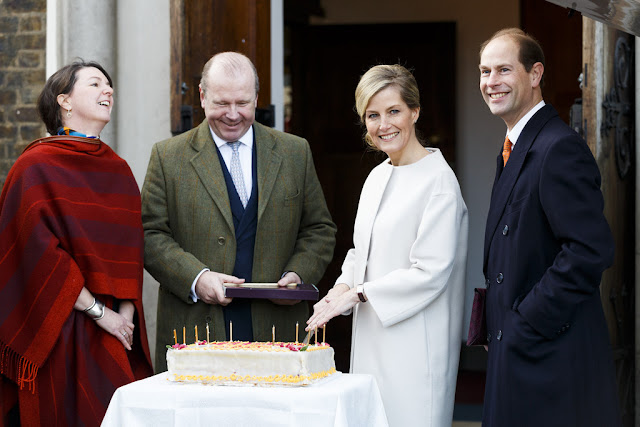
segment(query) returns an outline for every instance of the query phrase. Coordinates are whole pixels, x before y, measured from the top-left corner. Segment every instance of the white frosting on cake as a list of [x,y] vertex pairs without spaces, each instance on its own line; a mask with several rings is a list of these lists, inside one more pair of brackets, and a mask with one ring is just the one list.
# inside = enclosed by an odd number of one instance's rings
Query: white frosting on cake
[[298,385],[310,384],[335,372],[334,351],[328,344],[307,346],[304,352],[299,350],[303,348],[300,344],[286,343],[255,343],[234,341],[230,342],[199,343],[186,346],[175,346],[167,350],[167,362],[170,381],[198,382],[215,384]]

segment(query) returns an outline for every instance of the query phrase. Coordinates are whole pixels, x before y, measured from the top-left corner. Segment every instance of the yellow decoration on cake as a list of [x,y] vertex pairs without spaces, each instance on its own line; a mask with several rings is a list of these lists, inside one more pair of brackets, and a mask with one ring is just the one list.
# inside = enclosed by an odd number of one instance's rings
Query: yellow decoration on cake
[[197,382],[226,385],[240,384],[271,385],[307,385],[326,377],[336,372],[333,349],[325,343],[308,346],[292,343],[276,342],[223,341],[225,342],[198,342],[188,345],[177,345],[168,349],[167,354],[170,381]]

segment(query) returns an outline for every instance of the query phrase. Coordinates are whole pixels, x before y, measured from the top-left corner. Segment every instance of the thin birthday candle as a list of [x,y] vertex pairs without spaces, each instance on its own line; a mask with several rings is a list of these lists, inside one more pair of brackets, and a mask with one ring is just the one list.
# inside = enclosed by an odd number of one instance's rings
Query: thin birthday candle
[[207,322],[206,326],[207,342],[210,342],[209,335],[209,325]]
[[183,326],[183,344],[187,345],[186,344],[186,328],[187,327]]
[[326,332],[327,324],[325,324],[323,328],[323,346],[326,342]]
[[275,325],[273,325],[272,328],[272,343],[275,343]]
[[230,322],[230,340],[232,343],[233,339],[232,337],[233,333],[233,325],[231,320]]
[[198,327],[196,324],[195,329],[195,341],[197,344],[198,340]]
[[296,322],[296,339],[295,344],[298,344],[299,326],[299,322]]
[[173,330],[174,341],[177,346],[177,338],[176,329]]

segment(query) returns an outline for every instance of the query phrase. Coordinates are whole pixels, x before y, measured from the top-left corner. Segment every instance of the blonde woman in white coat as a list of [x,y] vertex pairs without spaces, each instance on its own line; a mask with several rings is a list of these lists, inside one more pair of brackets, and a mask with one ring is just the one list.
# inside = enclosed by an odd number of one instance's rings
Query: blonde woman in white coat
[[419,91],[413,75],[401,65],[380,65],[371,68],[362,77],[356,90],[356,109],[366,129],[366,142],[388,155],[388,159],[373,169],[363,186],[354,228],[354,248],[349,251],[342,267],[342,273],[329,293],[314,306],[314,313],[308,321],[307,331],[324,325],[333,317],[354,310],[352,339],[351,372],[374,374],[381,392],[390,426],[451,427],[461,339],[468,226],[467,211],[455,176],[438,149],[424,147],[416,135],[415,125],[420,113]]

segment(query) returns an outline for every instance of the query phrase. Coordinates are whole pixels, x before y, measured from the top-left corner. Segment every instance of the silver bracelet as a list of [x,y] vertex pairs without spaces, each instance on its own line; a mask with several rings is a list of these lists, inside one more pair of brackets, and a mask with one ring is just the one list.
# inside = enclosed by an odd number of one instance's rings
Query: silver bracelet
[[98,300],[94,296],[94,301],[90,306],[83,310],[86,314],[90,316],[94,320],[99,320],[103,318],[105,314],[104,303]]

